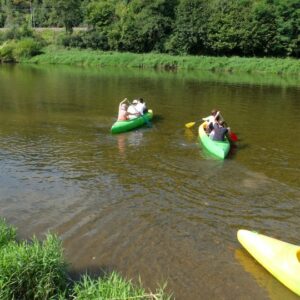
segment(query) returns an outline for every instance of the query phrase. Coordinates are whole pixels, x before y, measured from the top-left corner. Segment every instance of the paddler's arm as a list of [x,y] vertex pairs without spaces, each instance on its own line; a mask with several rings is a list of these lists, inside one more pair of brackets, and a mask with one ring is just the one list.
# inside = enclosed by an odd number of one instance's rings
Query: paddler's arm
[[128,101],[127,97],[126,99],[125,97],[119,104],[119,109],[120,107],[124,102]]
[[218,111],[215,116],[215,120],[219,115],[219,120],[222,121],[224,121],[224,119],[220,112],[221,111]]

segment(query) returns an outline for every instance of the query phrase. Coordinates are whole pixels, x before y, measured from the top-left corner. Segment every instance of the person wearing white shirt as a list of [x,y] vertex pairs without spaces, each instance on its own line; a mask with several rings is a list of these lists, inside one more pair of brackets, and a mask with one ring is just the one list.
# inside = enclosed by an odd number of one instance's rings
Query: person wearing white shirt
[[127,110],[127,112],[131,115],[127,116],[130,118],[128,119],[134,119],[141,115],[141,114],[138,110],[137,108],[138,100],[133,100],[131,106],[130,104]]
[[137,100],[133,100],[138,102],[135,107],[136,107],[137,111],[142,115],[146,113],[148,111],[145,103],[143,99],[144,98],[140,98]]
[[214,123],[215,121],[215,117],[216,119],[218,115],[220,119],[220,121],[224,121],[223,117],[221,115],[220,111],[218,111],[215,109],[214,108],[211,112],[211,115],[207,117],[201,119],[204,121],[207,121],[209,123]]

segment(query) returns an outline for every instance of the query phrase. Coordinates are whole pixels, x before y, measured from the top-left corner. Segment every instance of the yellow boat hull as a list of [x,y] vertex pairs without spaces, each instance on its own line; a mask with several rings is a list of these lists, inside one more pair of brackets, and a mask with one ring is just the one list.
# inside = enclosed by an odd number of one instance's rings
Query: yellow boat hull
[[237,237],[239,241],[248,252],[266,269],[276,278],[287,287],[295,293],[300,296],[300,246],[298,246],[288,243],[260,234],[246,230],[238,230]]

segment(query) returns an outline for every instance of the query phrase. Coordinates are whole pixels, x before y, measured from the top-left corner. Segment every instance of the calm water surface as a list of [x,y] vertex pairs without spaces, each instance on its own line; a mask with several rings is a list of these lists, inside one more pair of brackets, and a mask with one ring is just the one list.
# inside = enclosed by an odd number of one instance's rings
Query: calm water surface
[[[299,227],[300,205],[300,141],[300,80],[276,78],[248,78],[240,76],[205,74],[179,74],[131,70],[89,69],[58,67],[23,67],[0,66],[0,215],[18,228],[19,238],[29,238],[34,234],[42,238],[48,231],[56,232],[63,240],[66,256],[75,275],[86,270],[96,275],[100,270],[116,270],[129,278],[137,279],[139,274],[146,288],[154,289],[158,283],[168,282],[168,288],[177,299],[298,299],[295,295],[278,282],[253,260],[237,242],[236,233],[239,228],[254,230],[296,244],[300,244]],[[213,107],[218,107],[240,140],[226,161],[217,161],[203,151],[197,140],[197,125],[191,130],[185,129],[184,123],[202,119]],[[156,115],[152,127],[117,135],[110,135],[110,127],[115,120],[119,101],[126,97],[131,98],[143,96]]]

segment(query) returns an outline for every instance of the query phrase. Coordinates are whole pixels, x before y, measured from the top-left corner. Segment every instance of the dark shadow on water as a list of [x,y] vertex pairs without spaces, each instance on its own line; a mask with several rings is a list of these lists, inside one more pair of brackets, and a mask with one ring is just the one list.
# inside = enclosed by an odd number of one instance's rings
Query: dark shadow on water
[[147,121],[144,126],[146,126],[148,128],[153,128],[153,125],[152,121]]
[[231,143],[230,150],[226,158],[229,159],[233,159],[238,151],[239,148],[237,144],[235,143]]
[[90,265],[85,268],[79,269],[74,269],[70,268],[68,275],[72,281],[79,281],[82,277],[84,275],[89,275],[89,277],[93,279],[102,278],[107,274],[111,273],[116,270],[116,267],[114,266],[101,266],[99,267],[94,265]]
[[243,150],[251,147],[251,145],[246,143],[245,144],[241,143],[240,143],[237,145],[236,146],[239,150]]
[[155,113],[152,119],[153,122],[159,122],[164,120],[165,119],[162,115],[156,114]]

